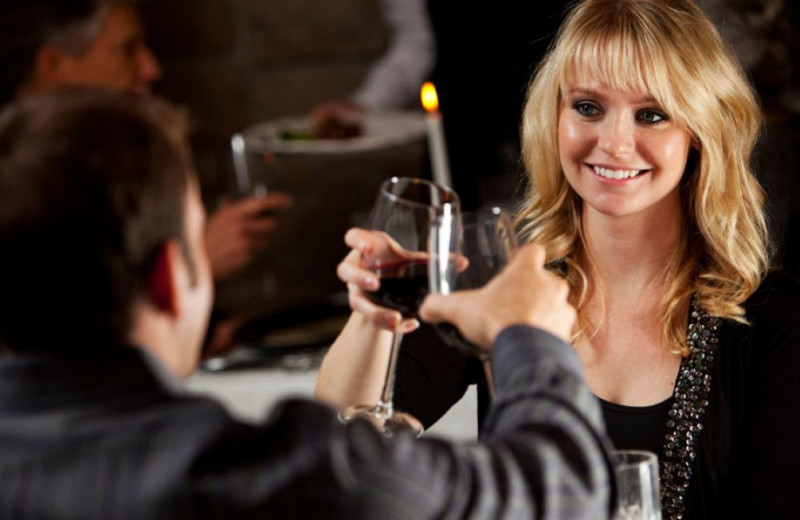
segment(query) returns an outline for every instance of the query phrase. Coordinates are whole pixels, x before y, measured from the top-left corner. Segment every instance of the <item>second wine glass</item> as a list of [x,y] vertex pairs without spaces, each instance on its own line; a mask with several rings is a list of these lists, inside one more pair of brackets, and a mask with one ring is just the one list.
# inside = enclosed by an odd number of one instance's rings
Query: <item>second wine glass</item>
[[[428,257],[429,235],[434,221],[440,217],[459,220],[460,206],[458,197],[452,190],[424,179],[404,177],[393,177],[382,184],[370,217],[368,228],[384,233],[385,245],[362,255],[362,264],[377,275],[381,284],[377,291],[364,293],[370,300],[379,305],[399,311],[405,319],[416,317],[417,311],[428,292]],[[342,417],[345,421],[357,416],[366,417],[379,426],[386,436],[390,436],[401,429],[417,435],[422,434],[422,425],[417,419],[393,408],[394,375],[402,334],[394,332],[389,358],[380,398],[378,403],[351,407],[342,412]]]
[[[454,291],[479,288],[493,278],[506,264],[517,245],[511,217],[498,206],[462,213],[460,218],[452,218],[446,215],[438,217],[433,223],[430,238],[429,280],[431,293],[448,294]],[[490,360],[490,352],[470,342],[451,324],[443,323],[436,326],[438,334],[449,344],[466,354],[480,358],[483,363],[490,395],[494,393]]]

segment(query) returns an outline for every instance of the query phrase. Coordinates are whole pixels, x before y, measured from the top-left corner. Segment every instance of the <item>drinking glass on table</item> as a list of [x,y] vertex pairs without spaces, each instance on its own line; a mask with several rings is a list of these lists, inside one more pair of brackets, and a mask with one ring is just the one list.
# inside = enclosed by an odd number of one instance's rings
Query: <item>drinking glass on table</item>
[[652,452],[637,450],[619,450],[611,454],[614,465],[618,492],[618,501],[613,520],[661,520],[661,514],[659,480],[657,456]]
[[[460,205],[458,197],[452,190],[424,179],[404,177],[394,177],[382,183],[370,217],[368,229],[385,233],[387,246],[362,254],[362,265],[376,274],[380,285],[376,291],[365,292],[366,297],[378,305],[399,311],[405,320],[416,317],[418,309],[428,292],[428,253],[429,235],[433,221],[442,216],[458,219]],[[395,332],[392,341],[388,364],[379,401],[374,404],[359,405],[347,408],[341,414],[343,421],[359,416],[369,418],[381,428],[385,435],[390,436],[402,429],[417,435],[422,433],[422,424],[415,418],[393,408],[393,395],[396,361],[403,334]]]
[[[445,215],[434,220],[430,237],[430,292],[447,295],[453,291],[479,288],[493,278],[506,264],[517,245],[516,237],[511,219],[507,212],[496,206],[475,211],[463,212],[460,219]],[[454,325],[442,323],[436,326],[437,332],[448,344],[469,355],[474,355],[482,360],[490,394],[493,398],[493,381],[490,362],[490,352],[466,340]]]
[[274,179],[276,171],[275,160],[275,155],[271,152],[250,145],[244,135],[236,132],[231,138],[231,150],[237,187],[240,196],[254,196],[259,197],[267,194],[270,183]]

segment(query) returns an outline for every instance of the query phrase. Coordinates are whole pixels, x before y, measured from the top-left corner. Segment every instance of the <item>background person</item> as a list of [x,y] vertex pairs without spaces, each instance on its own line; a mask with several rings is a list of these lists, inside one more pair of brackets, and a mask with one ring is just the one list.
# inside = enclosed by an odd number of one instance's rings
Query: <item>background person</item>
[[[106,87],[140,93],[148,93],[152,84],[162,76],[160,65],[147,44],[144,29],[138,13],[135,0],[10,0],[1,4],[0,56],[7,65],[3,68],[0,90],[4,102],[30,95],[70,86]],[[253,197],[237,202],[227,202],[209,217],[208,238],[214,279],[227,278],[252,261],[256,253],[262,249],[276,224],[274,212],[285,209],[292,203],[288,194],[273,192],[263,197]]]
[[520,251],[503,275],[483,290],[425,302],[422,316],[464,324],[466,337],[493,350],[499,403],[485,431],[486,443],[458,443],[400,435],[386,440],[366,420],[341,425],[334,410],[308,400],[283,401],[262,425],[236,422],[214,401],[183,394],[177,378],[190,375],[197,362],[213,294],[209,260],[204,248],[204,213],[186,137],[186,121],[175,109],[153,98],[117,92],[83,90],[25,99],[0,114],[0,287],[0,346],[0,511],[12,518],[262,518],[265,514],[283,518],[594,518],[608,517],[611,510],[611,474],[598,407],[582,382],[580,363],[563,341],[575,320],[565,283],[545,271],[543,249],[533,245]]
[[[0,74],[0,104],[31,95],[71,86],[104,87],[146,94],[162,74],[158,61],[148,46],[135,0],[10,0],[0,4],[0,61],[6,64]],[[216,281],[225,280],[250,264],[264,247],[277,224],[275,213],[292,206],[291,196],[272,190],[267,196],[223,201],[210,216],[206,232],[213,276]],[[246,318],[242,316],[216,316],[206,347],[206,355],[213,355],[229,349],[233,344],[235,333]]]
[[394,110],[420,107],[420,86],[430,78],[436,86],[444,125],[453,186],[459,195],[464,209],[474,210],[483,205],[498,204],[509,207],[518,203],[524,182],[519,159],[519,123],[527,85],[532,71],[543,56],[562,18],[568,2],[564,0],[541,0],[537,2],[500,2],[487,10],[483,4],[442,0],[381,0],[382,14],[390,31],[390,41],[386,51],[370,69],[365,79],[347,100],[322,104],[311,111],[318,121],[351,110]]

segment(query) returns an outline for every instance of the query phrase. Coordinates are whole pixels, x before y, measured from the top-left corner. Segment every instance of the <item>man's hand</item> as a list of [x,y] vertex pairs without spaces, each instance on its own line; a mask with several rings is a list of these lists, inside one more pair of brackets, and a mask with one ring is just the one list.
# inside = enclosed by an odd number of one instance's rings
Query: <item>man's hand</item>
[[569,291],[567,283],[544,269],[545,250],[537,244],[529,244],[520,248],[502,272],[480,289],[459,291],[446,295],[429,295],[420,309],[419,315],[422,320],[433,323],[449,322],[457,326],[466,339],[484,348],[490,348],[501,331],[509,326],[523,324],[543,329],[568,342],[576,317],[575,309],[566,302]]
[[254,197],[231,203],[225,203],[209,217],[206,230],[206,242],[213,275],[216,280],[224,279],[250,263],[257,252],[264,247],[267,237],[276,227],[275,212],[286,209],[292,205],[292,199],[287,193],[271,192],[264,197]]

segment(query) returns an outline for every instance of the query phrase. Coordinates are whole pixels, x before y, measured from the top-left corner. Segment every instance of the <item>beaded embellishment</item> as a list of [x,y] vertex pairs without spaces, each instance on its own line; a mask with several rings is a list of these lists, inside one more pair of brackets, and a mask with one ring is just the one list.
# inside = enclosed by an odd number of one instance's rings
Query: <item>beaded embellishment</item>
[[687,331],[687,343],[691,353],[682,360],[673,396],[673,403],[670,409],[661,470],[660,488],[663,518],[667,520],[682,520],[684,511],[686,491],[691,481],[693,463],[696,455],[695,446],[696,440],[703,428],[703,417],[708,404],[708,397],[711,387],[711,369],[713,365],[718,344],[717,332],[721,322],[719,318],[709,316],[693,299]]

